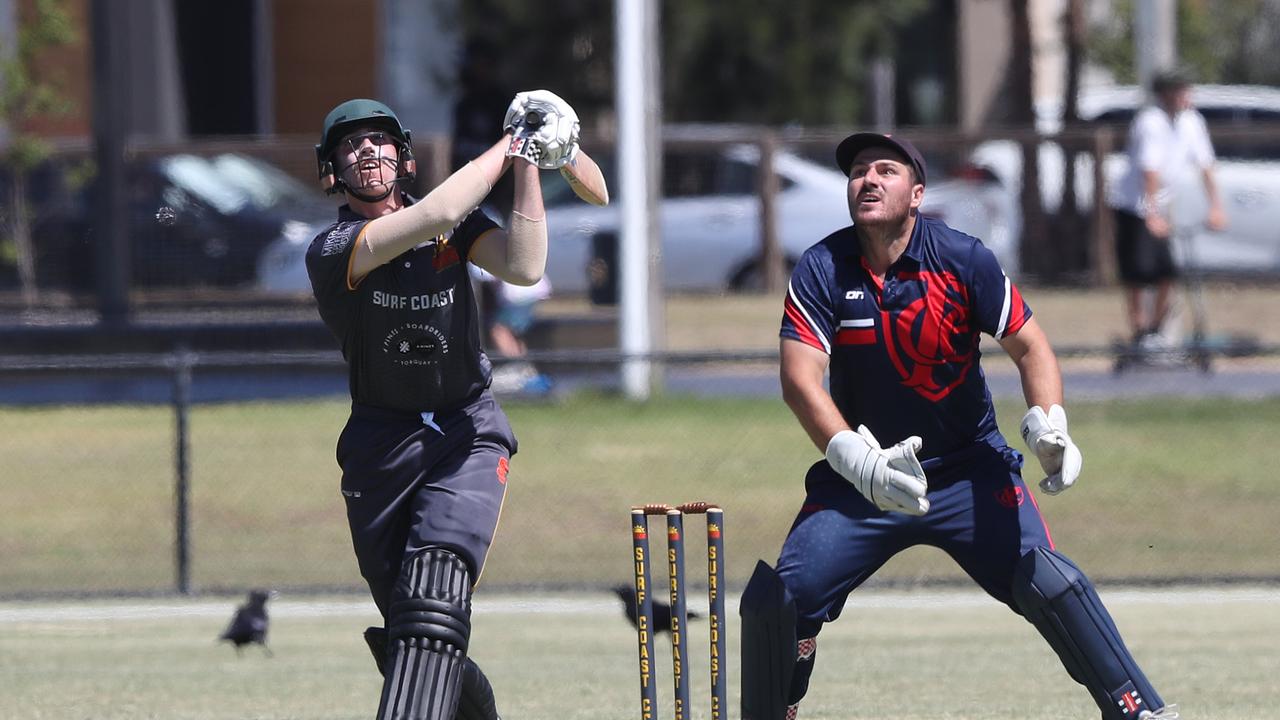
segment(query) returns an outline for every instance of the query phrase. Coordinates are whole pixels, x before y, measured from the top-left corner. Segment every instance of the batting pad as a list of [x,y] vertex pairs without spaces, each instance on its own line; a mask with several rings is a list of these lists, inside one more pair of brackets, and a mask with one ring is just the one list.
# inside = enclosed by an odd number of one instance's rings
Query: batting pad
[[471,586],[469,569],[462,559],[447,550],[433,548],[416,553],[405,563],[393,593],[388,626],[389,654],[378,716],[379,720],[435,720],[453,718],[457,710],[470,629],[470,606]]
[[1087,688],[1100,708],[1104,720],[1135,720],[1142,711],[1163,707],[1163,703],[1134,660],[1088,578],[1069,559],[1053,550],[1039,546],[1023,556],[1015,573],[1012,592],[1016,606],[1044,637],[1059,657],[1071,677]]

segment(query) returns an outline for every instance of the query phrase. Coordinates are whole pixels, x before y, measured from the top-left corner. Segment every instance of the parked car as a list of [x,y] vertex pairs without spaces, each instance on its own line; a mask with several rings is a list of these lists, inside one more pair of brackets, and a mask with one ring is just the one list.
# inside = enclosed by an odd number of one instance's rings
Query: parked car
[[[754,145],[734,145],[726,149],[672,150],[663,158],[663,197],[658,207],[664,288],[670,292],[719,292],[762,287],[759,205],[759,151]],[[605,208],[581,202],[556,173],[543,173],[543,190],[550,241],[546,274],[556,294],[588,295],[598,302],[612,302],[617,292],[617,245],[620,229],[620,190],[614,178],[611,158],[605,153],[593,153],[610,185],[612,200]],[[784,152],[775,155],[777,232],[786,264],[793,267],[805,250],[831,232],[850,223],[846,195],[847,179],[836,169]],[[1012,273],[1017,267],[1012,234],[998,219],[1011,217],[1008,208],[998,206],[1009,198],[994,180],[932,180],[926,190],[923,211],[983,240]],[[303,261],[307,244],[330,220],[279,239],[262,253],[258,267],[259,288],[272,291],[299,292],[310,289]]]
[[[1280,274],[1280,136],[1214,143],[1218,158],[1215,177],[1230,225],[1221,233],[1204,230],[1202,220],[1207,214],[1207,203],[1198,178],[1186,187],[1175,188],[1175,225],[1187,229],[1174,247],[1183,265],[1207,272],[1237,274]],[[1262,123],[1280,124],[1280,87],[1199,85],[1192,87],[1192,102],[1208,121],[1211,128],[1245,127]],[[1109,125],[1115,128],[1116,150],[1105,157],[1103,171],[1109,193],[1116,189],[1128,166],[1123,147],[1129,122],[1146,100],[1142,89],[1133,85],[1088,90],[1079,97],[1079,114],[1090,126]],[[1015,238],[1021,235],[1022,152],[1016,141],[996,140],[978,144],[971,156],[972,163],[993,173],[1010,196],[1009,201],[996,204],[1011,213],[998,222],[1011,229]],[[1038,156],[1041,199],[1047,212],[1054,213],[1061,207],[1065,161],[1061,146],[1051,138],[1062,126],[1060,105],[1046,102],[1037,107],[1037,129],[1050,138],[1039,146]],[[1093,157],[1088,152],[1077,155],[1075,190],[1079,209],[1086,211],[1094,205]]]
[[[186,288],[200,286],[240,286],[254,283],[258,256],[271,243],[332,214],[332,207],[320,193],[259,158],[237,153],[220,153],[207,158],[186,152],[156,156],[140,156],[126,164],[127,201],[126,220],[131,253],[131,283],[138,288]],[[94,288],[94,235],[102,231],[95,204],[96,182],[75,180],[79,165],[62,158],[33,172],[30,185],[34,211],[33,228],[38,282],[43,286],[85,291]]]
[[[664,287],[669,291],[714,292],[760,288],[762,276],[759,206],[759,151],[754,145],[741,145],[718,151],[668,152],[663,162],[663,197],[658,209]],[[612,205],[601,208],[583,204],[558,183],[545,189],[551,246],[546,273],[557,292],[592,292],[607,301],[617,274],[613,267],[620,224],[620,189],[611,181]],[[850,224],[846,195],[847,178],[837,170],[785,152],[775,154],[777,236],[787,267],[793,267],[805,250],[831,232]],[[935,180],[927,187],[923,212],[941,217],[952,226],[983,239],[1003,261],[1017,268],[1009,231],[990,219],[1009,216],[993,206],[1006,198],[993,182]]]

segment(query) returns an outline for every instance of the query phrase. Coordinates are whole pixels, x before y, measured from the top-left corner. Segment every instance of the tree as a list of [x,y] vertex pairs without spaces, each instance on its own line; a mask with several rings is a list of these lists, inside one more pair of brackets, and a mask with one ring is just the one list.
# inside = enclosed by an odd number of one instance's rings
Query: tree
[[[1076,138],[1069,136],[1062,141],[1064,163],[1062,187],[1063,193],[1057,221],[1053,223],[1055,249],[1057,253],[1057,266],[1063,273],[1082,270],[1087,266],[1089,254],[1085,226],[1080,215],[1076,193],[1077,161],[1081,148]],[[1069,0],[1062,19],[1066,50],[1066,78],[1063,101],[1063,126],[1069,130],[1079,127],[1078,95],[1086,41],[1085,0]]]
[[[1193,70],[1199,82],[1237,84],[1280,84],[1280,65],[1274,61],[1280,47],[1280,0],[1234,0],[1230,2],[1210,2],[1206,0],[1178,0],[1176,41],[1180,63]],[[1115,0],[1112,13],[1105,24],[1091,29],[1089,53],[1092,62],[1107,69],[1123,84],[1136,81],[1134,50],[1134,0]]]
[[[1039,156],[1039,142],[1034,133],[1019,141],[1023,166],[1020,204],[1023,223],[1020,250],[1022,267],[1025,272],[1044,279],[1052,277],[1058,270],[1054,245],[1044,213],[1040,185]],[[1020,127],[1030,130],[1035,129],[1031,28],[1027,0],[1010,0],[1011,55],[1008,70],[1008,88],[1010,95],[1011,120]]]
[[52,150],[48,142],[28,131],[27,126],[33,119],[56,117],[67,114],[71,108],[55,78],[44,77],[35,72],[43,53],[75,43],[76,36],[69,16],[60,0],[35,0],[30,13],[18,23],[16,48],[11,52],[0,52],[0,120],[6,124],[10,132],[9,144],[0,151],[0,160],[8,169],[11,177],[9,205],[11,214],[7,219],[0,242],[10,247],[16,261],[24,306],[30,309],[37,300],[34,249],[31,234],[31,209],[26,185],[31,171],[50,156]]
[[[869,59],[893,53],[896,38],[930,6],[928,0],[748,0],[728,4],[709,0],[665,0],[661,6],[663,90],[667,121],[824,124],[845,124],[860,118]],[[549,87],[572,100],[583,119],[610,114],[613,104],[613,1],[559,0],[555,14],[524,0],[466,0],[444,22],[452,22],[469,41],[484,41],[500,50],[499,72],[506,87]],[[510,38],[536,38],[536,42],[512,42]]]
[[668,120],[824,125],[852,123],[865,115],[864,96],[871,59],[895,54],[898,35],[929,8],[924,0],[857,0],[849,3],[826,0],[745,0],[736,3],[668,2],[664,9],[665,91]]
[[551,13],[545,5],[517,0],[465,0],[457,3],[452,13],[438,18],[441,22],[456,28],[467,45],[494,48],[494,80],[498,86],[519,89],[548,88],[571,100],[584,123],[612,108],[613,69],[613,3],[596,0],[557,0]]

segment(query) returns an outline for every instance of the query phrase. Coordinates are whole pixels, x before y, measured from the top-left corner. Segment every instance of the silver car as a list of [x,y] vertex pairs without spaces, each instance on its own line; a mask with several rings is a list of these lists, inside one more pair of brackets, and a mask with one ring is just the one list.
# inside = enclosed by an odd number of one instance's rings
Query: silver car
[[[716,292],[758,289],[762,284],[758,148],[751,144],[695,151],[668,152],[664,159],[663,197],[658,207],[663,287],[670,292]],[[587,293],[607,302],[616,281],[616,249],[620,218],[616,184],[612,204],[602,208],[581,203],[555,176],[548,176],[552,182],[544,183],[551,246],[546,273],[557,293]],[[777,237],[789,269],[808,247],[850,222],[846,194],[847,178],[833,166],[822,165],[786,151],[773,156],[778,190],[776,201]],[[922,211],[941,218],[951,226],[982,239],[1011,273],[1017,269],[1013,232],[1001,219],[1010,217],[1007,194],[996,183],[945,178],[928,184]],[[608,175],[608,161],[602,163]]]
[[[1280,137],[1215,142],[1218,159],[1214,176],[1229,221],[1226,230],[1212,233],[1202,226],[1207,213],[1207,202],[1198,179],[1189,186],[1172,189],[1176,201],[1173,223],[1181,229],[1175,249],[1183,266],[1210,273],[1239,274],[1280,274]],[[1197,85],[1192,88],[1192,102],[1212,127],[1240,127],[1261,123],[1280,123],[1280,88],[1258,86]],[[1122,148],[1128,123],[1146,99],[1142,90],[1135,86],[1120,86],[1084,91],[1078,100],[1080,117],[1088,123],[1114,125],[1119,147],[1105,158],[1103,170],[1108,189],[1116,188],[1128,165]],[[1018,201],[1022,185],[1022,154],[1016,142],[1008,140],[984,141],[974,149],[970,161],[998,176],[1010,199],[1000,205],[1010,212],[1001,222],[1020,238],[1022,220]],[[1064,158],[1060,144],[1047,140],[1039,146],[1040,189],[1045,210],[1054,213],[1061,205]],[[1092,207],[1094,199],[1093,157],[1084,152],[1077,157],[1076,193],[1081,211]],[[1061,127],[1060,108],[1052,103],[1037,107],[1037,128],[1049,138]]]

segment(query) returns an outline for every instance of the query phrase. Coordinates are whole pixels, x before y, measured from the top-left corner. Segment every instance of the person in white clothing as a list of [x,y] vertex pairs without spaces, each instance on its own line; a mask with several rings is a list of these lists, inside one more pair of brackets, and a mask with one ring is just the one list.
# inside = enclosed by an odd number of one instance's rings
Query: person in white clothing
[[[1183,71],[1165,71],[1153,78],[1152,91],[1155,104],[1138,111],[1129,128],[1127,146],[1129,167],[1113,199],[1116,222],[1116,245],[1119,275],[1125,289],[1127,316],[1135,344],[1143,344],[1144,339],[1156,337],[1168,314],[1173,283],[1177,272],[1170,243],[1174,230],[1171,212],[1175,202],[1184,203],[1187,197],[1173,197],[1198,175],[1208,202],[1206,227],[1218,231],[1227,225],[1214,177],[1215,155],[1203,116],[1192,107],[1190,81]],[[1155,288],[1155,300],[1148,313],[1144,297],[1151,286]]]
[[519,393],[531,395],[544,395],[552,390],[551,379],[539,372],[533,364],[523,359],[528,350],[525,338],[533,326],[537,305],[551,296],[552,288],[545,275],[533,286],[522,286],[505,282],[480,268],[472,266],[472,275],[479,285],[484,302],[485,338],[489,348],[506,360],[496,364],[493,373],[492,388],[498,393]]

